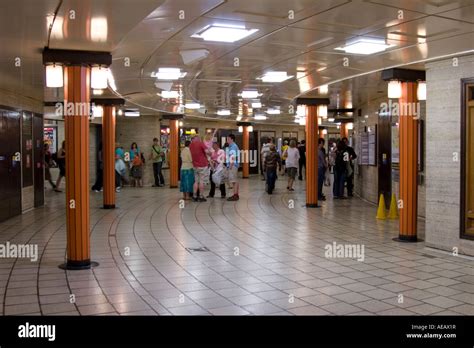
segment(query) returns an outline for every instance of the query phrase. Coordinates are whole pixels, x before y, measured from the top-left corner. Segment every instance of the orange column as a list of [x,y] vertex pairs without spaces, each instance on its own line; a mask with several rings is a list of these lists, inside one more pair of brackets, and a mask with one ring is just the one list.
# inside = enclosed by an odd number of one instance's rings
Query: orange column
[[66,154],[66,208],[67,230],[67,269],[86,269],[91,267],[90,255],[89,220],[89,124],[90,102],[90,68],[85,66],[66,66],[64,73],[64,107]]
[[346,138],[348,138],[348,133],[347,124],[345,123],[341,123],[340,130],[340,135],[341,139],[345,137]]
[[243,171],[242,176],[245,180],[249,178],[249,160],[250,156],[249,151],[249,133],[248,126],[243,126],[243,149],[244,153],[247,153],[247,156],[244,156],[243,167]]
[[400,171],[400,187],[399,198],[403,204],[400,208],[399,233],[399,240],[413,242],[417,241],[417,199],[418,187],[417,183],[418,169],[418,122],[413,114],[416,109],[417,101],[417,86],[416,82],[402,82],[402,96],[399,101],[401,109],[405,105],[412,106],[405,109],[412,113],[408,115],[401,115],[399,118],[399,132],[400,163],[399,167]]
[[178,188],[178,172],[179,140],[178,138],[179,136],[178,120],[169,120],[170,129],[169,142],[170,151],[169,155],[170,175],[170,188]]
[[104,108],[102,128],[102,140],[103,148],[102,146],[103,174],[103,205],[104,209],[115,209],[115,132],[116,124],[115,107],[111,105],[105,105]]
[[325,139],[325,136],[322,130],[319,130],[319,138],[324,139]]
[[306,129],[306,207],[318,207],[318,106],[307,106]]

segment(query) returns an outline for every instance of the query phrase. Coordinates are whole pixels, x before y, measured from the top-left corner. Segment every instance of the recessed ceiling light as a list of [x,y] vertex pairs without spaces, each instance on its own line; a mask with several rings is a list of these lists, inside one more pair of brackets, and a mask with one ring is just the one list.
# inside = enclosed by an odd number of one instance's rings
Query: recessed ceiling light
[[220,110],[218,110],[217,113],[217,115],[222,116],[227,116],[231,115],[231,114],[230,110],[224,109]]
[[209,25],[197,33],[190,37],[196,38],[200,38],[205,41],[228,42],[232,43],[238,41],[247,37],[253,34],[260,29],[247,29],[241,26],[235,26],[220,24],[212,24],[214,25]]
[[180,95],[178,91],[162,91],[161,93],[161,97],[165,99],[176,99],[180,97]]
[[262,107],[262,106],[261,102],[252,102],[252,104],[251,104],[253,109],[257,109]]
[[259,114],[255,115],[255,120],[266,120],[267,118],[267,116]]
[[267,114],[272,115],[277,115],[281,114],[281,111],[278,109],[268,109],[266,112]]
[[200,109],[201,107],[202,106],[198,103],[186,103],[185,106],[186,109]]
[[319,93],[324,94],[328,94],[329,90],[329,86],[327,85],[322,85],[324,86],[320,86],[319,89]]
[[273,72],[268,72],[263,75],[262,77],[256,79],[262,80],[263,82],[267,82],[271,83],[275,82],[276,83],[280,83],[294,77],[287,74],[287,72],[279,71],[271,71]]
[[185,77],[187,73],[185,72],[181,72],[181,69],[177,68],[160,68],[159,67],[158,72],[153,72],[150,77],[155,77],[159,80],[176,80]]
[[244,99],[255,99],[262,95],[257,91],[248,90],[244,90],[243,92],[242,90],[241,97]]
[[124,115],[124,116],[129,117],[139,117],[140,115],[140,114],[139,110],[125,110]]
[[349,42],[343,47],[339,47],[335,50],[341,50],[351,54],[359,54],[368,55],[384,51],[389,48],[395,45],[390,45],[386,43],[384,39],[359,38],[355,40]]
[[327,121],[332,123],[333,122],[335,121],[335,118],[328,118]]

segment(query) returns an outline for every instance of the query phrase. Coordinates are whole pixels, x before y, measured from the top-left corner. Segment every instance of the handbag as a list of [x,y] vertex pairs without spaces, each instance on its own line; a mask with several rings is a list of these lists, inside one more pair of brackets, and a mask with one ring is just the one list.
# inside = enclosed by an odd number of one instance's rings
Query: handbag
[[324,181],[324,185],[328,187],[331,186],[330,174],[329,167],[326,168],[326,169]]

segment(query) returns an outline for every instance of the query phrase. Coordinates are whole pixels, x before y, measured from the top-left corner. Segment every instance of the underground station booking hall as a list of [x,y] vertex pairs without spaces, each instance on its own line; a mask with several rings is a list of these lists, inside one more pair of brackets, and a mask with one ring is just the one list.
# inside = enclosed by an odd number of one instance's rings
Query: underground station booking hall
[[[299,346],[305,344],[473,345],[474,285],[474,0],[0,0],[0,308],[1,346],[120,344],[194,344],[198,335],[214,343]],[[177,325],[186,329],[185,334],[173,334]],[[88,328],[87,334],[77,334],[76,328]]]

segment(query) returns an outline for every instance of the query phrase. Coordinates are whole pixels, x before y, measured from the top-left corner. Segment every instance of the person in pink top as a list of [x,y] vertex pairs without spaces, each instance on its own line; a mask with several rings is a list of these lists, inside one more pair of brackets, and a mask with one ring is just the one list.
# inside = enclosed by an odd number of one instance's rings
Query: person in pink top
[[[208,156],[210,156],[210,150],[206,146],[204,142],[202,142],[200,137],[197,134],[192,140],[192,142],[189,148],[190,150],[193,164],[195,177],[195,182],[193,188],[193,196],[192,200],[195,202],[203,202],[207,201],[203,195],[204,189],[204,185],[209,183],[209,177],[210,173]],[[200,194],[198,195],[198,189]]]
[[[216,185],[212,179],[212,176],[219,166],[224,166],[225,158],[226,155],[224,150],[222,150],[217,142],[213,142],[213,151],[211,155],[211,169],[210,174],[211,188],[209,193],[208,198],[213,198],[215,194]],[[221,183],[219,187],[221,194],[221,198],[226,198],[226,187],[225,183]]]

